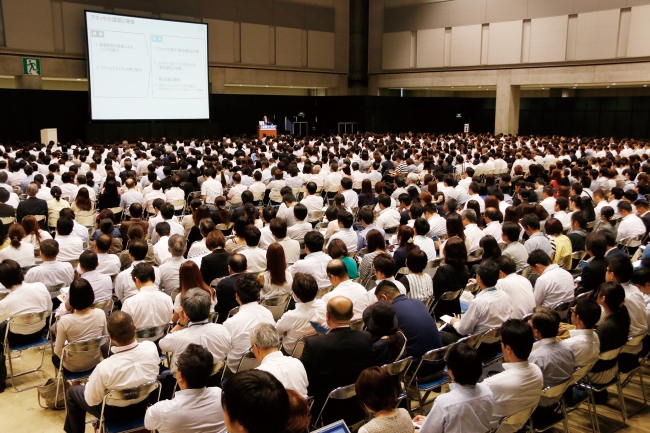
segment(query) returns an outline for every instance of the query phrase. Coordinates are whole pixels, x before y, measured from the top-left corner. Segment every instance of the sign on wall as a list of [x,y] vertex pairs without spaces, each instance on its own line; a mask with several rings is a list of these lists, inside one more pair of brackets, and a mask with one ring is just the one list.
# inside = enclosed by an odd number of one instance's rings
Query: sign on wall
[[34,75],[41,76],[41,67],[40,58],[27,58],[23,57],[23,75]]
[[464,133],[468,133],[469,131],[470,125],[471,124],[467,123],[465,124],[464,125],[464,130],[463,128]]

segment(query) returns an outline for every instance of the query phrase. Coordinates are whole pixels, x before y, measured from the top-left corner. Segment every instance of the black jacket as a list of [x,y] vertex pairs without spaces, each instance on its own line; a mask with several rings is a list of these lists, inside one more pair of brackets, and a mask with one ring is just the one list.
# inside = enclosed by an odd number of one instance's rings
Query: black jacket
[[205,283],[209,285],[214,279],[229,276],[227,261],[231,254],[224,249],[216,249],[209,254],[204,256],[201,262],[201,272]]
[[36,216],[37,215],[45,215],[46,219],[39,222],[40,229],[47,230],[47,223],[48,209],[46,201],[35,197],[28,197],[28,198],[20,202],[17,208],[17,222],[20,223],[25,216],[30,215]]
[[221,280],[215,289],[218,302],[215,309],[219,313],[218,323],[223,323],[227,318],[228,314],[231,310],[239,305],[236,300],[235,291],[235,285],[236,283],[243,273],[239,273],[228,277]]
[[581,280],[576,290],[576,295],[593,290],[596,291],[600,285],[605,282],[605,275],[608,264],[608,259],[604,258],[598,258],[594,257],[582,271]]
[[[0,218],[15,217],[17,211],[11,206],[6,204],[0,203]],[[8,229],[11,224],[5,225],[0,224],[0,239],[4,239],[7,234]]]
[[[348,327],[332,329],[327,335],[319,335],[305,340],[305,346],[300,359],[306,370],[309,382],[308,395],[314,396],[314,403],[312,407],[312,415],[317,417],[329,392],[339,387],[354,384],[362,371],[372,365],[373,359],[373,344],[371,335],[367,331],[352,330]],[[363,412],[354,399],[353,401],[328,401],[328,408],[324,414],[324,423],[328,424],[342,418],[348,423],[353,423],[363,419]]]

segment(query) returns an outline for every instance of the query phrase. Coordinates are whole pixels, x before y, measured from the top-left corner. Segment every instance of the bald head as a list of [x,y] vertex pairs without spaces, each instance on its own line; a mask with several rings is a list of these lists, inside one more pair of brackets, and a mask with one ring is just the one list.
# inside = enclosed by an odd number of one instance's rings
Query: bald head
[[352,301],[348,298],[343,296],[338,296],[329,300],[327,306],[327,310],[330,321],[340,323],[348,324],[353,316],[353,305]]
[[135,187],[135,180],[131,178],[130,178],[126,180],[125,184],[128,189],[131,189]]

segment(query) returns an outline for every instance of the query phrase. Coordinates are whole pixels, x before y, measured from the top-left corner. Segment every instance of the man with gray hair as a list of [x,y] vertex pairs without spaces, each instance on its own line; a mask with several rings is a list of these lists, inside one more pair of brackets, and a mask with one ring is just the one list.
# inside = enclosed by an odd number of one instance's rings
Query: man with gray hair
[[201,241],[194,242],[191,246],[187,256],[189,258],[211,251],[206,247],[206,239],[210,232],[215,231],[215,224],[211,218],[203,218],[199,223],[199,228],[202,239]]
[[480,247],[480,241],[484,236],[483,232],[478,228],[477,223],[477,216],[475,211],[471,209],[464,209],[461,213],[462,222],[465,228],[464,233],[470,247],[468,253]]
[[[224,361],[231,347],[231,335],[222,324],[209,323],[208,319],[211,309],[212,294],[200,288],[192,288],[181,298],[180,318],[170,333],[159,341],[160,350],[164,352],[171,352],[170,372],[162,374],[159,378],[163,384],[163,394],[166,390],[170,399],[175,382],[173,378],[176,373],[176,360],[191,343],[200,345],[208,349],[213,356],[215,363]],[[169,390],[166,385],[170,385]]]
[[265,371],[273,375],[283,384],[286,389],[291,389],[297,392],[306,399],[307,393],[308,381],[306,371],[302,363],[299,359],[288,356],[284,356],[280,350],[280,340],[276,329],[274,325],[269,323],[260,323],[251,329],[249,334],[252,352],[257,360],[260,364],[256,369]]
[[[171,258],[168,259],[159,267],[161,280],[161,285],[160,289],[167,294],[171,294],[172,290],[179,287],[179,273],[180,267],[186,260],[183,256],[187,245],[187,241],[184,236],[176,234],[169,237],[167,243],[168,249],[171,254]],[[176,312],[180,307],[180,300],[177,298],[174,309]]]

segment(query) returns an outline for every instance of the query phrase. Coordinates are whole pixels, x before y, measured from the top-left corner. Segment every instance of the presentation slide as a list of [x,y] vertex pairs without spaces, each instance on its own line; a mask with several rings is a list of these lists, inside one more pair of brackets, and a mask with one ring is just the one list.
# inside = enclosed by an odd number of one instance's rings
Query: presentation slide
[[207,42],[207,24],[181,22],[134,17],[86,11],[89,77],[92,120],[153,120],[176,119],[209,119],[208,63]]

